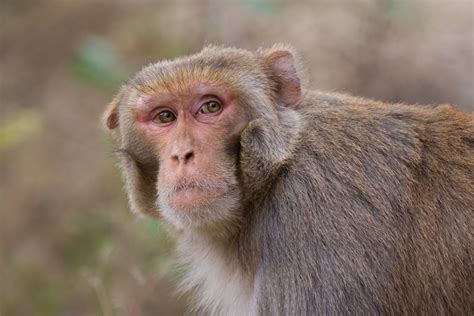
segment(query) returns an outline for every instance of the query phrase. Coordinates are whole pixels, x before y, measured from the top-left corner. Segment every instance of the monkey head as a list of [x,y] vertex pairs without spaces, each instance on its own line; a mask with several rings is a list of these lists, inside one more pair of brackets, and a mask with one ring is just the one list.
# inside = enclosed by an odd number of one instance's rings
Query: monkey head
[[238,221],[242,214],[245,203],[257,192],[263,190],[270,179],[276,176],[279,169],[291,156],[293,144],[301,127],[295,109],[302,95],[301,76],[295,53],[290,47],[279,45],[270,49],[253,52],[231,48],[207,47],[198,54],[170,61],[163,61],[146,67],[131,80],[123,86],[107,108],[104,117],[105,124],[115,137],[119,145],[118,151],[132,210],[156,218],[163,218],[178,229],[193,227],[207,227]]

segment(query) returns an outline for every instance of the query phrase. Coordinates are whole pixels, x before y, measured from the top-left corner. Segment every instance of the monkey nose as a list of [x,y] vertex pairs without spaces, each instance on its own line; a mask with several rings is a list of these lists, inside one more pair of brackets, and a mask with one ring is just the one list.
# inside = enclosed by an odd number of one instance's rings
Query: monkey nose
[[193,160],[194,156],[194,151],[193,153],[192,149],[181,154],[173,154],[171,157],[172,160],[177,163],[181,163],[186,164]]

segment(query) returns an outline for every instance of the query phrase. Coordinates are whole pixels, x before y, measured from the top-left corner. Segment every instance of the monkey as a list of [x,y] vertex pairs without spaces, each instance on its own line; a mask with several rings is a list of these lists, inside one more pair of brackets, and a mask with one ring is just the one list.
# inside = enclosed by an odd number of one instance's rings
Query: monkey
[[316,315],[413,314],[468,315],[473,313],[472,229],[474,204],[474,123],[472,114],[460,112],[450,105],[428,106],[386,103],[337,93],[326,93],[310,88],[299,54],[289,45],[278,44],[254,51],[222,46],[208,46],[198,53],[149,65],[122,86],[105,111],[103,121],[115,141],[131,209],[135,212],[162,221],[176,242],[177,257],[188,269],[180,284],[180,289],[192,293],[191,312],[215,315]]

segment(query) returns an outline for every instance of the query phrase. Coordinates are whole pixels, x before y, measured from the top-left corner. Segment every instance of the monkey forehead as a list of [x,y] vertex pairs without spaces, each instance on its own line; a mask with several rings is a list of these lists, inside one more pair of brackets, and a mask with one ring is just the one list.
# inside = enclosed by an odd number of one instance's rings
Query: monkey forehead
[[161,86],[156,88],[151,92],[146,91],[137,95],[135,106],[137,110],[146,110],[152,108],[161,103],[172,103],[178,101],[184,101],[184,102],[197,96],[210,95],[216,95],[224,102],[228,104],[235,98],[234,94],[228,87],[217,82],[202,81],[198,82],[189,81],[180,85],[179,89],[171,92],[167,89]]
[[243,88],[240,82],[237,78],[219,74],[207,69],[194,69],[190,71],[186,70],[178,69],[173,72],[152,77],[147,77],[145,81],[133,85],[140,95],[153,95],[174,96],[176,97],[202,93],[213,94],[213,91],[229,94],[234,94]]
[[201,53],[174,60],[166,60],[148,66],[143,69],[130,81],[130,85],[134,86],[138,91],[145,93],[155,92],[164,90],[170,93],[181,91],[185,91],[190,86],[200,82],[215,82],[226,85],[235,89],[243,89],[247,82],[258,79],[260,66],[257,58],[248,51],[227,49],[213,49],[206,48]]

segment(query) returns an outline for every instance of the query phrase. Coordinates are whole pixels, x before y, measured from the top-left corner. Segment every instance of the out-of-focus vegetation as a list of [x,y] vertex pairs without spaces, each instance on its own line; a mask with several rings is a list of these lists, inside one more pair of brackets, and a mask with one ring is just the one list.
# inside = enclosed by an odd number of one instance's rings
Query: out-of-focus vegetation
[[304,56],[312,86],[322,90],[341,91],[392,102],[426,103],[452,103],[467,111],[473,111],[473,2],[469,0],[342,0],[338,1],[202,0],[198,1],[106,0],[59,1],[5,0],[0,8],[0,315],[159,315],[182,314],[184,302],[173,296],[172,280],[176,274],[171,255],[171,242],[158,222],[138,218],[129,212],[119,173],[114,165],[113,146],[101,130],[99,118],[103,109],[122,81],[148,63],[197,51],[208,43],[219,43],[252,49],[282,41],[293,44]]

